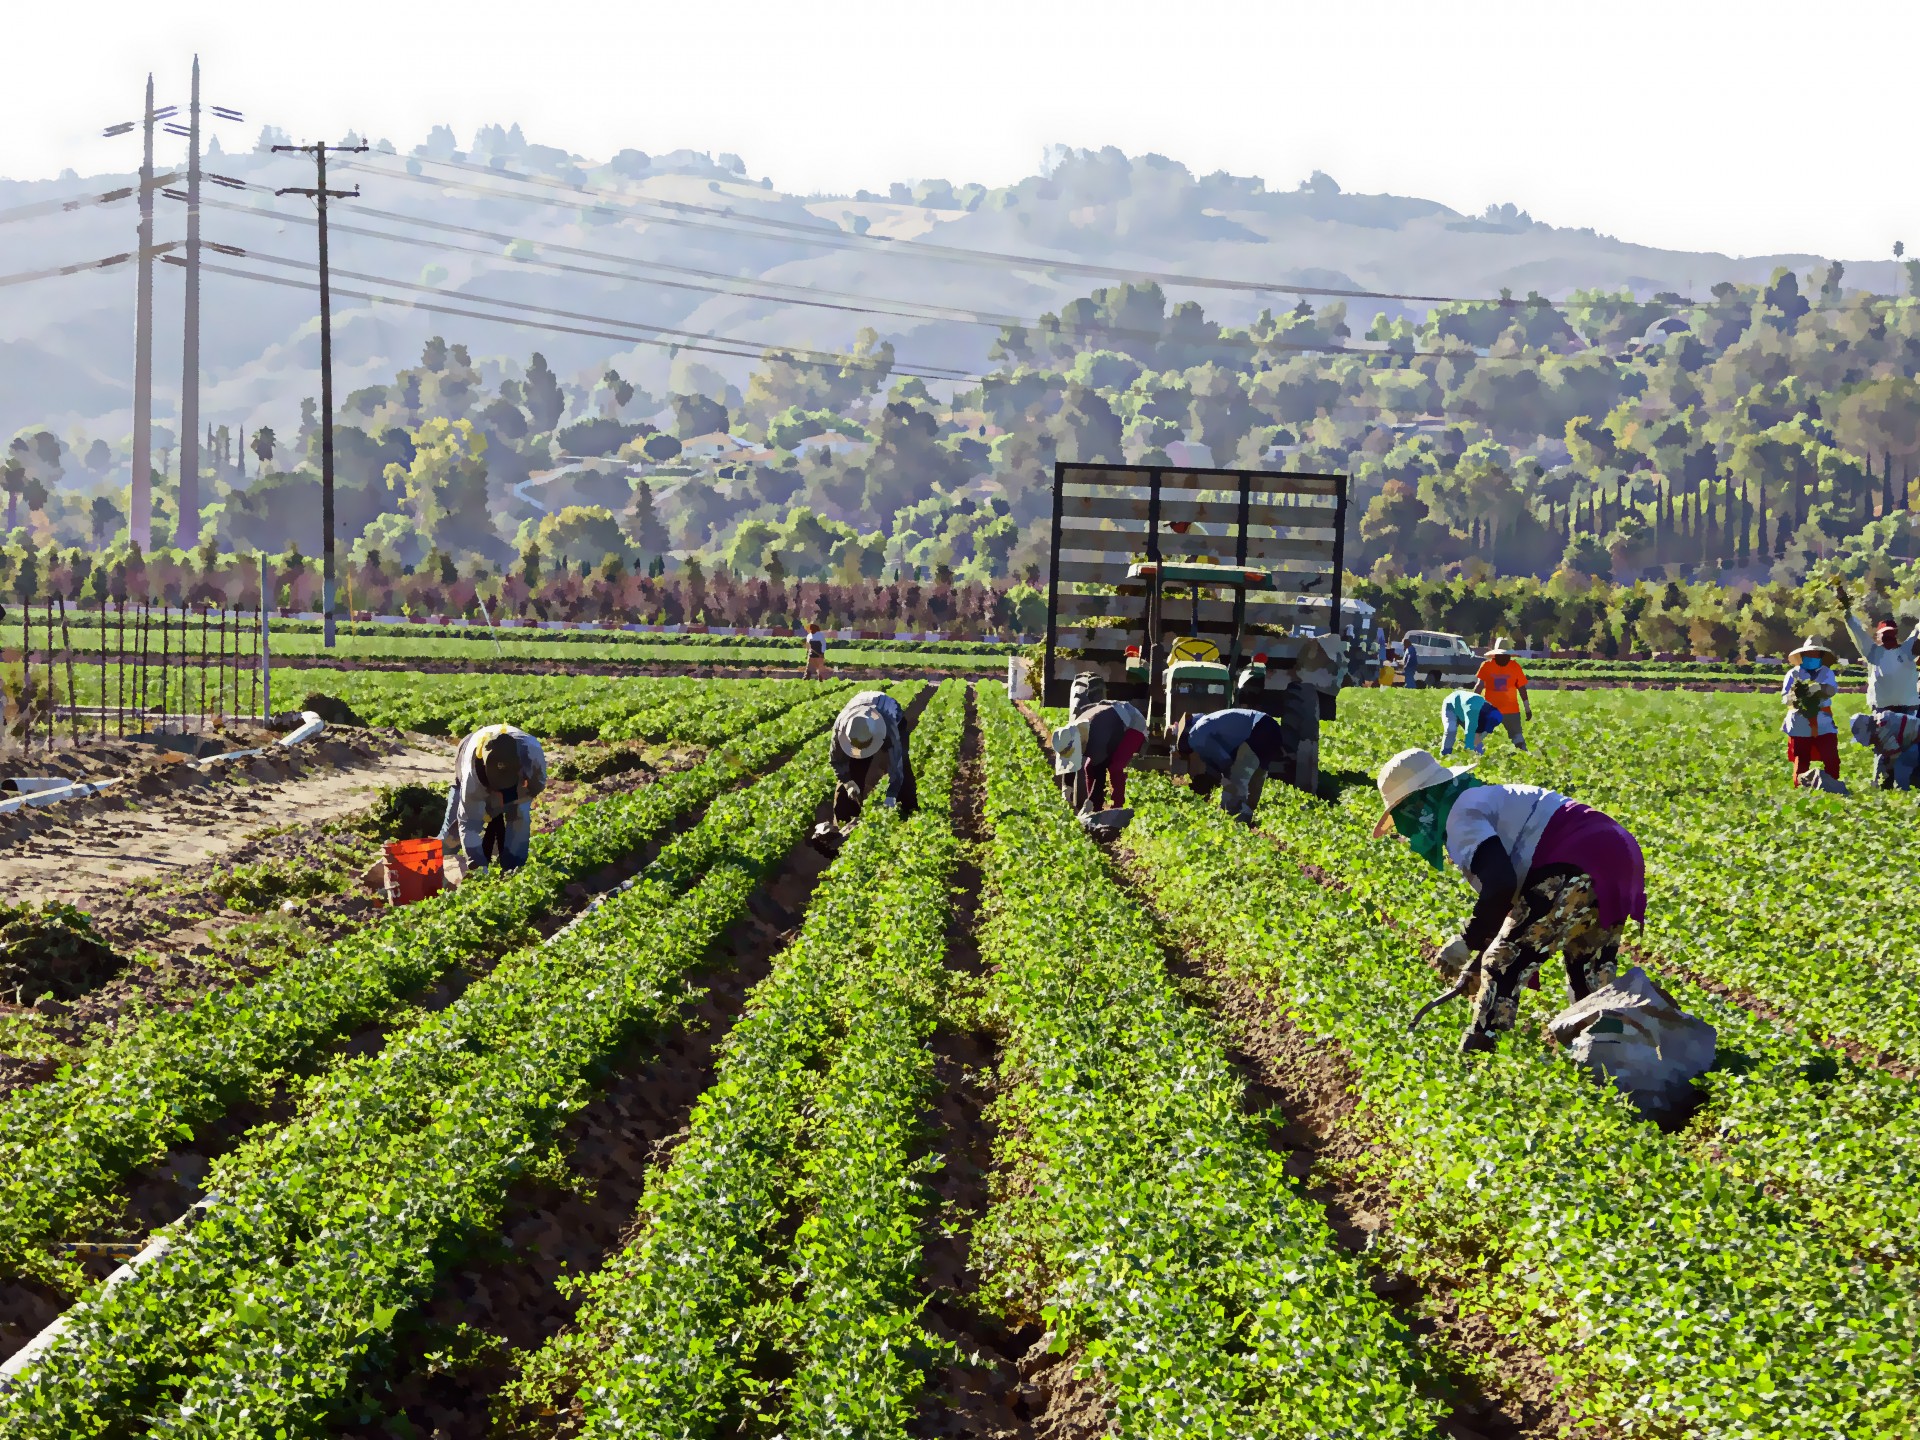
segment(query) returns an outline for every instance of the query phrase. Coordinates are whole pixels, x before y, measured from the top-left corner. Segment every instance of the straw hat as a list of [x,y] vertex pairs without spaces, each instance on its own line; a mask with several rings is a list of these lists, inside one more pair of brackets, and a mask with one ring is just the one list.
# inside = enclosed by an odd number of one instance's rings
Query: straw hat
[[1394,809],[1418,792],[1448,782],[1472,767],[1448,767],[1423,748],[1413,748],[1397,753],[1382,766],[1377,782],[1386,810],[1372,832],[1376,839],[1384,836],[1392,826]]
[[1503,636],[1498,638],[1493,646],[1486,652],[1489,656],[1508,655],[1512,654],[1511,646],[1509,638]]
[[1830,648],[1821,643],[1814,637],[1810,636],[1802,646],[1790,652],[1786,658],[1790,662],[1796,661],[1802,656],[1808,654],[1816,654],[1822,657],[1830,664],[1837,659],[1836,653]]
[[847,745],[852,758],[861,759],[871,758],[884,744],[884,731],[869,715],[857,714],[849,720],[847,728]]

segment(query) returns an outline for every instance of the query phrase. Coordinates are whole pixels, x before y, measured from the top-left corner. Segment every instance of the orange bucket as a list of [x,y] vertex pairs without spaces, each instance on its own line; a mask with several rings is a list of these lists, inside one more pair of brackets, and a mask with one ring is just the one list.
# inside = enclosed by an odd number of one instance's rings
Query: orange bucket
[[442,841],[438,838],[386,842],[384,846],[388,877],[388,890],[395,904],[413,903],[440,892],[444,885]]

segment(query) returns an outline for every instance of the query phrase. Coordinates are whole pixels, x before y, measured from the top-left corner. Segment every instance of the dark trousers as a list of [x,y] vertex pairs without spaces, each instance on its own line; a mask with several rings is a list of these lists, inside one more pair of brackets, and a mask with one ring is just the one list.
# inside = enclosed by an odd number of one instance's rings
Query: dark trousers
[[[874,755],[862,760],[848,756],[835,745],[831,758],[837,782],[833,804],[834,823],[843,826],[857,820],[868,794],[890,778],[891,762],[890,745],[883,745]],[[905,758],[902,791],[893,797],[902,818],[908,818],[917,806],[917,785],[910,754]]]

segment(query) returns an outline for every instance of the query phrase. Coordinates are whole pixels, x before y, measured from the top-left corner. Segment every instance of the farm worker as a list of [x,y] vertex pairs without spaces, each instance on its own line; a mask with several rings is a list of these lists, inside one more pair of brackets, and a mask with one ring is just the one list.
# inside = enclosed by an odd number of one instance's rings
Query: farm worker
[[1450,859],[1479,895],[1464,932],[1440,951],[1439,964],[1458,993],[1474,992],[1473,1015],[1461,1041],[1461,1053],[1494,1049],[1496,1035],[1514,1025],[1520,988],[1534,980],[1545,957],[1561,953],[1575,1002],[1614,979],[1617,953],[1626,920],[1644,921],[1646,901],[1643,856],[1635,838],[1613,818],[1553,791],[1525,784],[1487,784],[1462,767],[1449,767],[1417,747],[1394,755],[1380,770],[1377,784],[1387,811],[1373,831],[1376,839],[1395,829],[1436,869]]
[[803,678],[823,680],[827,678],[826,641],[819,623],[810,623],[807,628],[805,647],[806,658]]
[[1070,807],[1077,813],[1105,810],[1107,787],[1111,780],[1114,807],[1121,808],[1126,805],[1125,772],[1127,764],[1142,750],[1148,733],[1145,719],[1138,709],[1127,702],[1098,702],[1081,710],[1067,727],[1055,732],[1056,763]]
[[[1897,629],[1891,622],[1880,622],[1871,641],[1865,627],[1855,613],[1844,582],[1836,581],[1834,588],[1844,610],[1846,625],[1867,667],[1867,704],[1876,719],[1883,714],[1920,716],[1920,666],[1916,662],[1916,646],[1920,639],[1920,625],[1916,625],[1905,641],[1899,641]],[[1901,750],[1890,751],[1875,746],[1874,782],[1881,788],[1892,788],[1895,783],[1894,767]],[[1890,732],[1901,727],[1889,727]]]
[[1514,747],[1522,751],[1526,750],[1521,720],[1523,711],[1527,722],[1532,721],[1527,676],[1512,655],[1508,639],[1500,637],[1477,670],[1474,688],[1498,713]]
[[543,749],[537,739],[514,726],[501,724],[480,729],[462,741],[457,752],[440,839],[448,851],[457,837],[469,871],[485,866],[496,853],[503,871],[514,871],[527,861],[531,835],[531,802],[545,789],[547,774]]
[[1186,761],[1193,789],[1203,795],[1220,785],[1222,809],[1251,826],[1268,774],[1275,772],[1282,763],[1283,741],[1281,726],[1272,716],[1255,709],[1226,709],[1202,715],[1183,715],[1173,735],[1173,755]]
[[1920,716],[1899,710],[1877,710],[1855,714],[1850,720],[1850,733],[1856,742],[1874,751],[1876,782],[1884,788],[1912,789],[1914,784],[1916,767],[1920,765]]
[[1817,759],[1830,777],[1839,779],[1840,767],[1836,727],[1830,704],[1839,687],[1832,667],[1837,658],[1833,651],[1811,636],[1804,645],[1788,654],[1789,667],[1783,680],[1781,698],[1787,708],[1782,728],[1787,737],[1795,787]]
[[1470,753],[1484,754],[1484,738],[1502,725],[1501,713],[1477,693],[1466,690],[1455,690],[1447,696],[1442,708],[1443,724],[1442,757],[1451,755],[1458,737]]
[[907,725],[904,711],[897,701],[880,691],[862,691],[851,698],[837,717],[832,732],[831,763],[839,783],[834,797],[833,818],[835,825],[844,827],[858,819],[864,801],[884,773],[889,782],[884,803],[910,816],[918,798],[906,742]]

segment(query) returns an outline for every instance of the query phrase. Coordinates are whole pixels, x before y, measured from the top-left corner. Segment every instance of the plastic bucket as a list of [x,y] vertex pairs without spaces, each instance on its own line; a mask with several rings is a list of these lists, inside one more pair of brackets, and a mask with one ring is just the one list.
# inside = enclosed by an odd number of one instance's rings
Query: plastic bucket
[[442,841],[438,838],[387,842],[384,847],[388,878],[388,891],[394,904],[414,903],[442,891],[444,882]]

